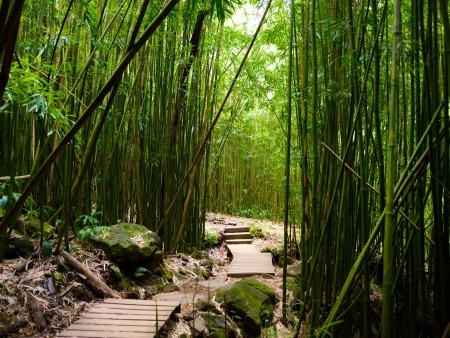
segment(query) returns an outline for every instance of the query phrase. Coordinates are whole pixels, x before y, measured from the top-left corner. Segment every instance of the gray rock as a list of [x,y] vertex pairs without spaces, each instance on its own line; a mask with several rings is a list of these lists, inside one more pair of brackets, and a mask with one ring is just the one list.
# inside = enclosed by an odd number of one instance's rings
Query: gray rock
[[287,268],[287,276],[290,277],[296,277],[301,274],[301,266],[300,261],[298,264],[294,264],[288,267]]
[[214,261],[212,259],[208,258],[204,259],[203,258],[200,262],[200,265],[204,267],[209,270],[213,270],[212,269],[214,265]]
[[174,283],[167,283],[169,284],[165,284],[162,288],[162,292],[166,292],[167,293],[171,292],[178,291],[180,290],[179,286]]
[[[286,258],[286,262],[288,266],[294,264],[296,262],[295,258],[291,257],[292,256],[287,256]],[[281,256],[278,262],[278,266],[281,267],[285,266],[284,265],[284,258],[285,257]]]
[[90,239],[95,245],[103,249],[108,259],[114,262],[123,269],[128,271],[132,271],[139,267],[143,267],[152,272],[160,265],[162,261],[161,240],[156,233],[149,230],[143,225],[124,223],[119,223],[108,228],[102,233]]
[[206,324],[203,318],[201,317],[197,317],[187,323],[191,330],[192,337],[196,338],[205,336],[205,335],[207,331]]

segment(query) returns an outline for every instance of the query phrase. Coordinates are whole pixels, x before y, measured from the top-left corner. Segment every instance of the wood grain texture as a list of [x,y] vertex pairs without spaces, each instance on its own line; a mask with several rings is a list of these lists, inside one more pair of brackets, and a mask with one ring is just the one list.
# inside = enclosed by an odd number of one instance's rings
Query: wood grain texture
[[253,244],[230,244],[230,240],[226,240],[227,246],[233,257],[233,259],[228,269],[227,276],[230,277],[247,277],[255,275],[264,275],[262,274],[274,275],[275,273],[272,261],[271,253],[261,253]]
[[169,301],[137,300],[124,299],[107,299],[102,303],[95,305],[86,315],[75,322],[56,337],[91,337],[96,338],[100,337],[111,338],[117,337],[136,338],[151,338],[155,336],[158,330],[162,328],[173,313],[180,311],[180,303]]

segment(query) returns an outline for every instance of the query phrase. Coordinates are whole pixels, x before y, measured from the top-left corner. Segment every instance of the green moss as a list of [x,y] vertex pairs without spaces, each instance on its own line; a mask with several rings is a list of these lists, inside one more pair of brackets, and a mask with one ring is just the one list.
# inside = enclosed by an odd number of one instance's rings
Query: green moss
[[238,282],[239,283],[244,283],[259,291],[268,296],[270,300],[273,305],[275,304],[275,291],[270,287],[254,278],[248,277],[249,278],[245,278]]
[[[21,219],[26,233],[30,236],[35,237],[39,236],[41,232],[41,224],[39,219],[35,217],[31,216],[28,217],[24,219]],[[48,223],[44,222],[43,225],[43,236],[44,240],[47,240],[53,236],[53,227]]]
[[[159,250],[161,245],[161,240],[155,233],[150,231],[142,225],[125,223],[121,223],[112,226],[105,232],[94,237],[90,240],[97,246],[104,250],[109,259],[115,262],[123,268],[128,270],[132,270],[142,266],[153,272],[162,260],[162,254]],[[154,263],[156,265],[149,266]]]
[[258,335],[262,327],[273,314],[273,306],[268,296],[245,282],[237,282],[237,283],[219,288],[216,294],[216,301],[223,303],[228,314],[231,316],[238,326],[252,336]]

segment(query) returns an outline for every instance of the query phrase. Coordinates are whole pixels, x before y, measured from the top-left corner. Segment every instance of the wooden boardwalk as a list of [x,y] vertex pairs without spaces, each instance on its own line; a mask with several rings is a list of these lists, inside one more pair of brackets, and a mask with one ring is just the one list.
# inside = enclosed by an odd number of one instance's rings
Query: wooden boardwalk
[[[238,227],[227,227],[225,230],[225,235],[227,246],[233,257],[233,259],[228,269],[227,276],[230,277],[247,277],[255,275],[264,275],[262,274],[274,275],[275,273],[272,261],[271,253],[261,253],[253,244],[248,244],[249,233],[245,229],[239,228],[239,231],[234,230]],[[238,235],[232,235],[234,234],[240,234]]]
[[161,329],[172,314],[180,311],[180,302],[125,299],[105,299],[105,301],[94,306],[86,315],[75,322],[66,329],[60,333],[57,337],[78,337],[145,338],[152,338]]

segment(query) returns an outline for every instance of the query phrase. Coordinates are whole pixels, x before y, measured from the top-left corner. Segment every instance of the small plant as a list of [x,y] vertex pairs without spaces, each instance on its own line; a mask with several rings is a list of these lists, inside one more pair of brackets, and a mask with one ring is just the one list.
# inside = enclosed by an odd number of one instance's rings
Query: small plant
[[77,236],[82,240],[86,241],[96,236],[108,228],[105,226],[101,226],[99,221],[97,217],[101,216],[102,212],[99,211],[97,212],[92,211],[90,215],[82,215],[77,218],[77,223],[81,224],[82,229],[78,231]]
[[204,242],[204,247],[212,247],[216,246],[220,243],[221,239],[219,233],[215,231],[209,231],[205,233]]
[[266,236],[261,228],[259,228],[255,226],[250,226],[249,231],[251,237],[254,238],[265,238]]
[[87,226],[82,229],[78,231],[78,238],[80,238],[82,240],[86,241],[96,236],[104,231],[107,227],[105,226],[95,226],[93,227]]
[[82,215],[77,218],[77,223],[81,224],[82,227],[91,226],[91,227],[100,225],[100,221],[96,218],[99,217],[103,214],[102,213],[101,211],[97,211],[97,212],[92,211],[90,215]]
[[136,278],[139,278],[143,276],[148,272],[149,272],[149,270],[143,267],[138,267],[135,272],[134,274]]

